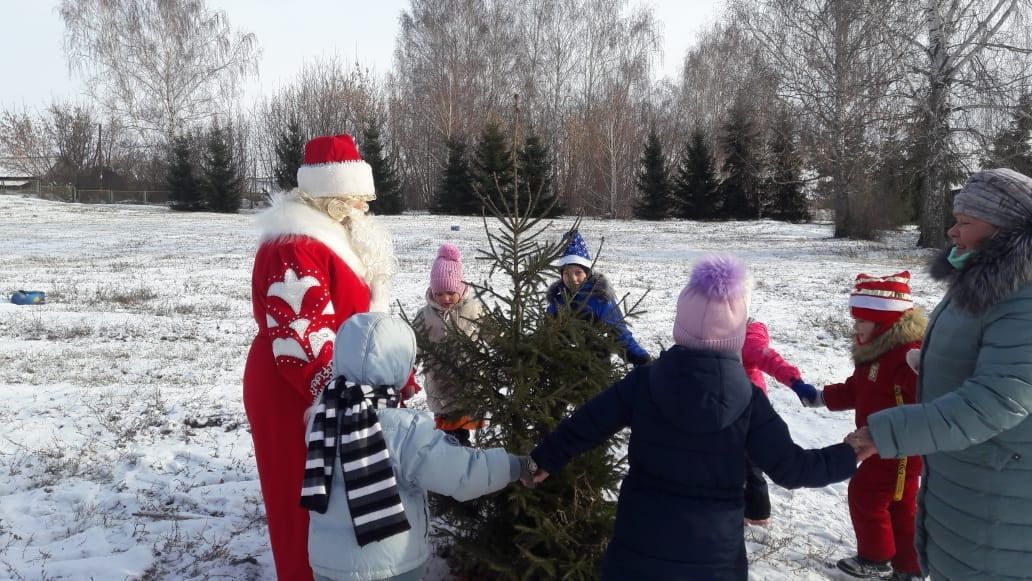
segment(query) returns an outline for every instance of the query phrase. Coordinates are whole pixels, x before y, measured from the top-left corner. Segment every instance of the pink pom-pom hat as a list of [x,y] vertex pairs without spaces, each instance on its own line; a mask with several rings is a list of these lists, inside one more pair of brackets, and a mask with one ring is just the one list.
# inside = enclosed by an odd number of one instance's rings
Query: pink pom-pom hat
[[744,263],[732,256],[711,256],[694,265],[689,282],[679,295],[673,327],[673,338],[676,343],[685,347],[715,351],[740,353],[744,343],[751,293],[751,281]]
[[455,292],[463,295],[467,287],[463,281],[463,269],[460,250],[452,244],[443,244],[439,249],[431,270],[430,282],[431,290],[435,294],[441,292]]

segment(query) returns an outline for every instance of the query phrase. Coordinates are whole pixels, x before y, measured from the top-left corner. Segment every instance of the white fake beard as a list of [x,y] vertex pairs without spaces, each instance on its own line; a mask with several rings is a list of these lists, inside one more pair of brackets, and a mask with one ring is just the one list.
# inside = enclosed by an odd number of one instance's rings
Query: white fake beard
[[358,212],[353,212],[346,221],[350,236],[351,246],[357,256],[365,265],[367,270],[365,278],[370,287],[380,289],[385,293],[397,269],[397,263],[394,252],[392,239],[389,231],[378,222],[374,217]]

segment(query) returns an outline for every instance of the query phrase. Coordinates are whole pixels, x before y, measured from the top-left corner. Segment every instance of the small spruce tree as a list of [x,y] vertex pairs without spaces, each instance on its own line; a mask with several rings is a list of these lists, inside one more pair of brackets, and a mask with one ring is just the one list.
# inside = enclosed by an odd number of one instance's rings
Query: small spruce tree
[[454,137],[447,142],[447,163],[436,191],[432,208],[435,213],[459,215],[474,215],[479,213],[480,203],[474,191],[474,184],[466,154],[466,144],[460,137]]
[[380,121],[374,120],[363,129],[363,137],[361,151],[361,156],[371,167],[374,181],[376,197],[369,205],[373,213],[390,215],[401,214],[404,208],[400,184],[393,158],[388,157],[385,153],[381,138]]
[[565,212],[564,206],[556,198],[554,187],[552,162],[548,146],[535,134],[531,133],[526,138],[520,152],[520,161],[519,165],[521,189],[521,207],[529,207],[533,204],[531,211],[534,216],[557,217]]
[[169,206],[172,210],[185,211],[196,211],[204,208],[204,203],[201,185],[195,175],[191,155],[191,139],[184,134],[176,137],[173,141],[166,177],[166,182],[169,189]]
[[792,222],[804,222],[810,219],[809,205],[801,183],[802,164],[795,142],[795,128],[791,117],[785,112],[781,112],[773,129],[769,145],[771,157],[771,173],[768,183],[768,198],[771,203],[770,218]]
[[[484,219],[488,242],[479,255],[491,266],[486,281],[506,281],[504,289],[489,282],[473,287],[486,306],[475,335],[469,336],[451,326],[442,341],[430,343],[426,329],[417,325],[416,333],[427,364],[450,376],[455,384],[464,386],[459,402],[472,417],[490,418],[490,425],[476,432],[476,444],[481,447],[503,447],[516,453],[527,453],[571,411],[618,377],[611,359],[577,345],[605,342],[614,353],[620,346],[597,323],[583,319],[566,304],[555,316],[547,314],[546,286],[557,274],[552,264],[563,250],[565,240],[544,237],[548,227],[520,199],[518,178],[506,189],[510,196],[500,207],[488,195],[480,194],[491,219]],[[451,566],[463,577],[481,579],[596,579],[615,516],[614,496],[622,475],[623,461],[615,451],[626,441],[617,437],[611,444],[583,454],[534,490],[511,486],[493,495],[463,503],[438,503],[438,516],[445,524],[434,533],[450,542]]]
[[717,179],[712,155],[706,141],[705,134],[698,126],[692,133],[682,153],[674,183],[674,196],[678,203],[678,213],[681,218],[691,220],[703,220],[717,218],[720,213],[719,183]]
[[230,213],[237,213],[240,207],[242,179],[238,164],[233,154],[233,134],[231,126],[224,128],[215,122],[208,133],[203,166],[203,182],[206,205],[208,209],[215,212]]
[[641,196],[635,205],[634,212],[636,217],[648,220],[661,220],[668,217],[672,212],[673,201],[662,146],[653,126],[648,136],[643,154],[640,161],[640,169],[637,176],[636,184]]
[[278,137],[275,145],[276,163],[273,171],[278,187],[286,192],[297,187],[297,172],[302,162],[305,139],[301,131],[300,126],[296,118],[292,117],[284,131]]

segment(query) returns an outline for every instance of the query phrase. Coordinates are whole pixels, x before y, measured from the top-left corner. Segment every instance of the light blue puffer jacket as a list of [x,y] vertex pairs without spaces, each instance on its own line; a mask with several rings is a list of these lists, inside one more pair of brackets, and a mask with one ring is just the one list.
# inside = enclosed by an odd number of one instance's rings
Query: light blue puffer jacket
[[[339,456],[336,461],[328,508],[326,514],[310,513],[309,556],[313,571],[318,575],[341,580],[383,579],[408,572],[422,565],[430,557],[429,526],[426,492],[431,491],[464,501],[500,490],[519,477],[519,460],[502,449],[479,450],[461,447],[455,439],[436,429],[431,415],[406,409],[386,409],[378,412],[381,428],[391,455],[400,494],[411,530],[362,547],[357,544],[347,501]],[[403,385],[407,380],[415,357],[416,345],[414,334],[406,323],[383,313],[364,313],[352,316],[339,330],[335,341],[334,371],[355,382],[370,385]]]
[[922,349],[917,404],[892,407],[869,416],[869,428],[879,454],[885,458],[924,454],[925,461],[918,501],[915,542],[923,571],[937,581],[1015,581],[1032,579],[1032,422],[1028,419],[1032,409],[1032,228],[999,234],[991,239],[962,271],[955,271],[942,256],[933,264],[932,275],[950,282],[950,289],[932,315]]

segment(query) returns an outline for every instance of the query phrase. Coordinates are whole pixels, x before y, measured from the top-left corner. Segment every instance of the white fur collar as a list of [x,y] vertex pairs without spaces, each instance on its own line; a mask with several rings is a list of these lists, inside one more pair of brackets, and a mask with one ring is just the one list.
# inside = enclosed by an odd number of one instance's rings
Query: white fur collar
[[323,244],[348,265],[351,270],[370,287],[371,299],[370,310],[385,312],[389,310],[389,281],[377,276],[370,276],[367,265],[356,253],[349,238],[349,234],[341,224],[334,221],[323,213],[295,200],[289,196],[275,196],[269,209],[258,214],[256,219],[260,232],[259,239],[260,243],[278,239],[299,236],[309,237]]

